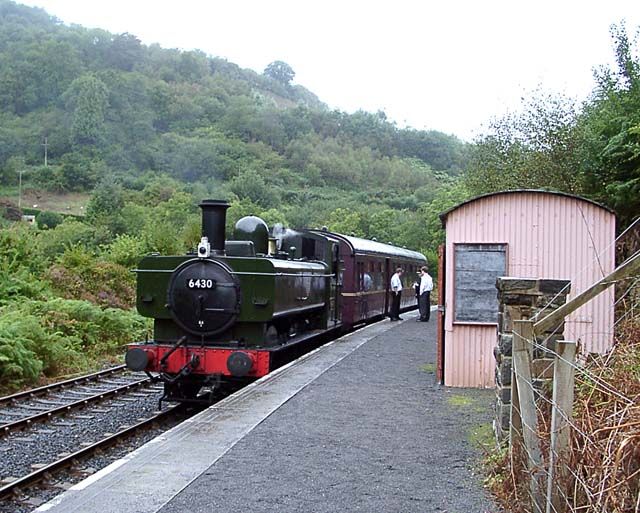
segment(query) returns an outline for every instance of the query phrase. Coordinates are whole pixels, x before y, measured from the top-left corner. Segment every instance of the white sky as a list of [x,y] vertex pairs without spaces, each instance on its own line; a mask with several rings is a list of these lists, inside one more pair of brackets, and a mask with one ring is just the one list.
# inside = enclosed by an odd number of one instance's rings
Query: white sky
[[287,62],[296,73],[294,82],[305,86],[331,107],[350,112],[360,109],[372,112],[382,110],[400,126],[438,130],[471,140],[491,118],[518,108],[521,97],[539,87],[583,100],[593,87],[592,68],[614,61],[609,26],[624,19],[631,38],[640,25],[640,0],[536,0],[481,0],[364,0],[183,0],[170,2],[163,0],[22,0],[23,4],[41,7],[64,22],[102,28],[115,33],[131,32],[146,44],[157,43],[166,48],[197,49],[261,73],[274,59]]

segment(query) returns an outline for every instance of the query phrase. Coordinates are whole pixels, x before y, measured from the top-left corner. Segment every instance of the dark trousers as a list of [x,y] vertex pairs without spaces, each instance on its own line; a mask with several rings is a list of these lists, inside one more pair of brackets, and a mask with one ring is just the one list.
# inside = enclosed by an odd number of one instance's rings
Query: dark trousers
[[400,312],[401,292],[396,293],[392,292],[392,299],[390,313],[390,319],[398,319]]
[[420,319],[422,321],[429,321],[430,317],[430,291],[426,291],[419,296],[418,307],[419,305]]

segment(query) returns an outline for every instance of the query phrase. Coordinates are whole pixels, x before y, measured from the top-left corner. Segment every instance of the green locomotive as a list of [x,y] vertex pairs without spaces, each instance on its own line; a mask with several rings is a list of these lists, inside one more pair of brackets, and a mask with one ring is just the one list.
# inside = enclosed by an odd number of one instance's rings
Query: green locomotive
[[[149,255],[143,258],[137,268],[137,308],[140,314],[154,319],[153,341],[128,345],[125,361],[130,369],[155,375],[164,382],[165,392],[163,399],[176,401],[211,400],[213,393],[220,388],[260,377],[318,344],[323,335],[348,328],[359,322],[382,316],[386,310],[386,286],[380,286],[378,291],[357,291],[364,258],[379,267],[381,283],[388,283],[389,266],[401,264],[416,266],[424,263],[424,255],[391,246],[323,231],[281,231],[276,238],[270,238],[267,226],[261,219],[251,216],[241,219],[234,228],[234,240],[225,241],[226,201],[205,200],[200,203],[202,211],[202,238],[195,252],[182,256]],[[376,292],[380,296],[377,309],[356,311],[354,304],[373,304]]]

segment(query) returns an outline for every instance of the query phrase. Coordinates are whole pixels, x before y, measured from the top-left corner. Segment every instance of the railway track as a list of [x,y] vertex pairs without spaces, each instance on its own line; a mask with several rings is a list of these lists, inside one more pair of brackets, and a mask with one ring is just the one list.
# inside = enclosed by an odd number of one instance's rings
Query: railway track
[[95,442],[87,444],[75,452],[62,454],[58,459],[27,474],[14,479],[10,482],[0,486],[0,499],[18,498],[23,490],[54,478],[61,470],[78,466],[81,462],[107,448],[113,446],[143,430],[148,429],[166,419],[173,417],[178,413],[184,410],[184,406],[177,405],[166,410],[157,413],[146,419],[142,420],[131,426],[125,427],[116,433],[106,436]]
[[151,378],[130,374],[124,366],[118,366],[106,370],[4,397],[0,398],[0,438],[12,432],[24,429],[36,423],[48,421],[58,416],[63,415],[132,391],[151,384]]
[[32,507],[60,492],[60,489],[34,487],[39,483],[70,483],[79,478],[77,469],[86,461],[92,461],[84,475],[107,464],[115,458],[127,453],[141,443],[165,430],[173,422],[178,422],[175,407],[158,413],[157,408],[163,388],[141,373],[132,373],[123,366],[118,366],[106,370],[0,398],[0,513],[31,511]]
[[0,397],[0,407],[2,407],[25,399],[38,397],[46,395],[54,391],[63,389],[81,383],[85,383],[99,380],[101,378],[124,372],[126,369],[126,365],[119,365],[100,371],[70,379],[54,383],[37,388],[16,393],[8,396]]

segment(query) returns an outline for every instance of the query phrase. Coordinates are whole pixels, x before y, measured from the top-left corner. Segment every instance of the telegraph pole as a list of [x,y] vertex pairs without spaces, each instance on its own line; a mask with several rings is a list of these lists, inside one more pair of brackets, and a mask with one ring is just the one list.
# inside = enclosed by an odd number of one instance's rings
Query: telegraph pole
[[47,159],[48,140],[48,139],[46,136],[44,139],[44,143],[42,144],[44,147],[44,165],[46,168],[48,164]]
[[19,171],[19,190],[18,207],[20,210],[21,206],[21,200],[22,180],[22,172],[23,174],[22,166]]

